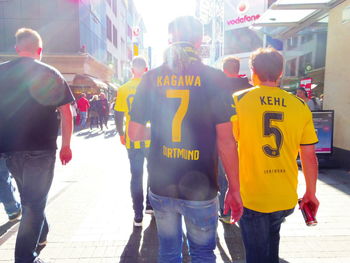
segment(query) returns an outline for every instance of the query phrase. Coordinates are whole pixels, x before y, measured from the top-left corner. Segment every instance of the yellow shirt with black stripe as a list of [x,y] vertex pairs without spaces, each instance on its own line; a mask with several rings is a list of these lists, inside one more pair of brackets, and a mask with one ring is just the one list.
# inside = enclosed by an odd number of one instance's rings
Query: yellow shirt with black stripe
[[130,120],[130,113],[136,90],[141,80],[140,78],[133,78],[118,89],[118,94],[116,99],[115,108],[113,108],[117,111],[124,112],[126,120],[126,128],[125,132],[126,146],[127,149],[135,149],[148,148],[150,145],[150,140],[142,141],[131,141],[128,135],[128,127]]
[[317,144],[318,140],[309,108],[302,100],[277,87],[257,86],[250,89],[238,92],[233,95],[233,104],[234,114],[231,119],[233,123],[233,132],[238,143],[241,192],[244,207],[260,212],[267,213],[294,208],[297,202],[298,169],[296,159],[301,145]]

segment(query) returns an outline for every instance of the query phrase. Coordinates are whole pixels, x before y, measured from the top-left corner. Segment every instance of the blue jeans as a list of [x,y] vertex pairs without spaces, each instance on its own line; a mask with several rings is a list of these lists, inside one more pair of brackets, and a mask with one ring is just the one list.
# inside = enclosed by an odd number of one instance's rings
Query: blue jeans
[[[219,158],[218,167],[218,175],[219,193],[219,197],[220,211],[220,215],[223,216],[227,216],[225,215],[224,214],[224,205],[225,195],[227,191],[228,185],[228,184],[223,166],[221,161]],[[230,215],[230,214],[231,213],[227,214]]]
[[4,159],[0,157],[0,202],[2,202],[4,206],[6,212],[8,216],[18,213],[21,207],[20,203],[15,199],[14,193],[14,189],[10,175]]
[[56,154],[56,150],[50,150],[46,151],[30,151],[16,152],[7,154],[7,165],[11,173],[15,179],[18,187],[21,199],[23,213],[17,236],[15,250],[15,263],[30,263],[34,261],[37,256],[35,250],[38,243],[46,240],[48,232],[48,226],[44,211],[46,205],[48,193],[52,184],[54,169]]
[[159,254],[158,263],[182,263],[182,216],[186,225],[189,250],[192,263],[212,263],[217,261],[214,252],[216,245],[216,233],[218,221],[218,198],[206,201],[189,201],[156,195],[149,191],[150,201],[155,213],[159,243]]
[[85,128],[86,127],[87,117],[87,112],[80,112],[80,117],[81,125],[80,123],[81,128]]
[[263,213],[244,208],[244,212],[239,224],[242,232],[242,236],[246,252],[246,263],[279,263],[279,249],[280,233],[281,224],[286,217],[293,213],[294,209],[280,211],[269,213]]
[[[143,207],[144,209],[143,203],[144,199],[143,186],[143,173],[144,161],[148,154],[148,149],[142,148],[140,149],[127,149],[128,153],[128,157],[130,162],[131,180],[130,187],[134,211],[135,215],[135,219],[139,220],[143,218]],[[146,199],[146,206],[149,206],[148,192],[147,190]],[[147,182],[147,189],[149,188],[149,184]]]

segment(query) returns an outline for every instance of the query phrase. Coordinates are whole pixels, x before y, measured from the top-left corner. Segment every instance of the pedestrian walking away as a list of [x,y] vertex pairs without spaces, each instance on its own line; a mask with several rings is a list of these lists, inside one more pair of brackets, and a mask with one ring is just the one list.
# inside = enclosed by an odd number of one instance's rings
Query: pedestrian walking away
[[103,130],[103,126],[105,126],[107,130],[108,128],[109,109],[109,104],[104,93],[100,93],[99,95],[99,99],[98,99],[96,104],[97,106],[97,111],[98,115],[99,123],[101,130]]
[[[143,171],[144,161],[147,157],[150,144],[150,140],[130,141],[128,134],[128,126],[130,119],[130,113],[134,97],[142,76],[147,70],[147,65],[145,59],[141,57],[135,57],[132,62],[132,68],[133,78],[118,89],[118,94],[115,105],[117,130],[120,136],[120,143],[126,146],[130,163],[131,179],[130,187],[134,212],[134,226],[142,226],[143,212],[144,207],[143,204],[144,199],[143,188]],[[148,193],[146,193],[146,207],[145,212],[149,214],[153,214],[153,210],[149,202]],[[124,132],[123,124],[124,120],[124,114],[126,118],[126,131]],[[147,189],[149,187],[147,183]]]
[[[155,213],[159,242],[159,253],[158,262],[163,263],[182,263],[182,217],[185,223],[190,255],[193,263],[205,262],[207,263],[216,262],[214,251],[216,244],[216,232],[218,221],[218,187],[216,178],[218,151],[229,179],[229,189],[227,195],[231,201],[232,219],[238,221],[242,212],[242,205],[239,192],[238,169],[238,158],[236,146],[232,133],[232,124],[230,123],[232,98],[229,94],[228,82],[223,72],[204,65],[198,56],[197,51],[201,44],[202,38],[202,25],[195,17],[186,16],[177,18],[169,24],[168,31],[171,37],[171,44],[165,54],[165,59],[163,65],[148,72],[144,75],[136,92],[131,113],[131,119],[128,132],[131,140],[140,140],[151,137],[151,142],[149,159],[150,201]],[[150,121],[150,127],[146,126]]]
[[79,111],[80,119],[80,128],[82,129],[86,128],[86,126],[88,115],[88,111],[90,107],[90,104],[86,97],[86,95],[85,93],[81,93],[81,96],[77,102],[77,106]]
[[273,48],[261,48],[252,53],[250,57],[250,65],[253,82],[255,87],[235,93],[233,97],[233,104],[234,114],[232,118],[234,134],[238,143],[239,153],[239,163],[241,190],[244,212],[240,222],[240,226],[246,253],[246,263],[279,263],[279,254],[280,228],[284,218],[292,213],[298,200],[297,192],[298,174],[298,167],[296,161],[299,151],[306,183],[306,191],[302,199],[301,208],[306,204],[310,206],[314,215],[316,215],[319,203],[316,197],[317,163],[314,146],[318,141],[312,119],[312,115],[306,103],[302,100],[279,88],[277,84],[283,72],[283,56]]
[[16,51],[20,57],[0,65],[0,91],[1,95],[0,100],[0,154],[6,158],[7,167],[16,181],[20,195],[23,212],[17,235],[15,249],[15,263],[44,262],[37,257],[47,243],[48,223],[45,214],[45,208],[48,194],[53,178],[56,154],[56,142],[59,125],[58,110],[61,122],[62,144],[60,151],[60,157],[62,164],[67,164],[71,159],[72,155],[70,147],[70,142],[72,131],[72,115],[70,104],[74,98],[67,83],[56,69],[40,61],[42,52],[42,41],[40,36],[36,31],[26,28],[20,28],[16,34]]
[[[230,89],[232,94],[237,91],[243,90],[252,87],[247,78],[239,75],[240,66],[240,62],[239,58],[230,56],[223,60],[223,71],[228,79]],[[221,160],[219,159],[218,179],[219,187],[219,193],[220,215],[219,220],[225,223],[230,223],[230,210],[226,215],[224,212],[224,203],[225,195],[228,186],[227,181]]]
[[99,123],[98,105],[98,95],[94,95],[89,102],[90,106],[89,111],[89,117],[88,117],[90,125],[90,130],[92,130],[94,126],[95,125],[98,129]]
[[5,162],[5,159],[0,157],[0,202],[3,203],[6,212],[8,216],[9,222],[13,222],[17,220],[21,217],[21,205],[16,199],[14,194],[15,190],[15,189],[12,183],[11,177]]

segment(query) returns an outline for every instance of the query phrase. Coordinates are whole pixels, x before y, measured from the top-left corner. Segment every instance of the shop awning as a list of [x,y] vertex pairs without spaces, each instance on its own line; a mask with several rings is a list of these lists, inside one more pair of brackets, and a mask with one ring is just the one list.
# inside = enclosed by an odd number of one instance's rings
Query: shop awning
[[74,86],[93,86],[97,87],[101,89],[107,90],[108,89],[108,85],[101,80],[89,75],[84,74],[84,75],[77,74],[74,78],[73,83]]
[[327,16],[328,11],[346,0],[302,0],[298,1],[294,0],[277,0],[252,26],[252,28],[260,31],[275,38],[286,39],[292,36],[297,32]]

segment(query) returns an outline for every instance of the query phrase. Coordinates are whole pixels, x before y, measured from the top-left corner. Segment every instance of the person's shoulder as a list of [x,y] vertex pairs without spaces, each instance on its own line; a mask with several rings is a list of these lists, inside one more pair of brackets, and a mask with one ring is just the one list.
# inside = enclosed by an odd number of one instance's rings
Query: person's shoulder
[[8,70],[10,70],[18,65],[19,62],[21,61],[20,58],[15,58],[15,59],[2,62],[1,64],[0,62],[0,74],[2,75],[6,75],[4,76],[8,75]]
[[8,61],[2,62],[0,64],[0,69],[6,68],[12,64],[13,63],[13,59],[12,61]]
[[33,61],[36,65],[41,71],[44,74],[46,74],[52,77],[58,78],[59,79],[64,80],[64,78],[60,72],[54,67],[50,65],[38,60],[35,60]]
[[233,93],[233,98],[237,100],[237,102],[238,102],[249,94],[252,94],[259,89],[258,88],[256,85],[255,87],[253,87],[237,91],[238,92]]
[[205,75],[206,76],[210,77],[214,78],[212,77],[225,78],[225,79],[227,78],[223,71],[219,69],[206,65],[202,64],[203,66],[203,72]]
[[169,74],[170,72],[169,68],[164,64],[161,65],[150,70],[146,72],[143,76],[143,78],[149,78],[156,77],[160,75]]
[[133,80],[129,80],[123,84],[118,88],[118,92],[124,91],[124,90],[128,89],[131,84],[131,81]]
[[144,83],[151,84],[147,87],[151,88],[152,86],[156,86],[157,81],[158,77],[172,74],[168,67],[164,64],[163,64],[150,70],[145,73],[142,77],[141,84],[142,82]]

